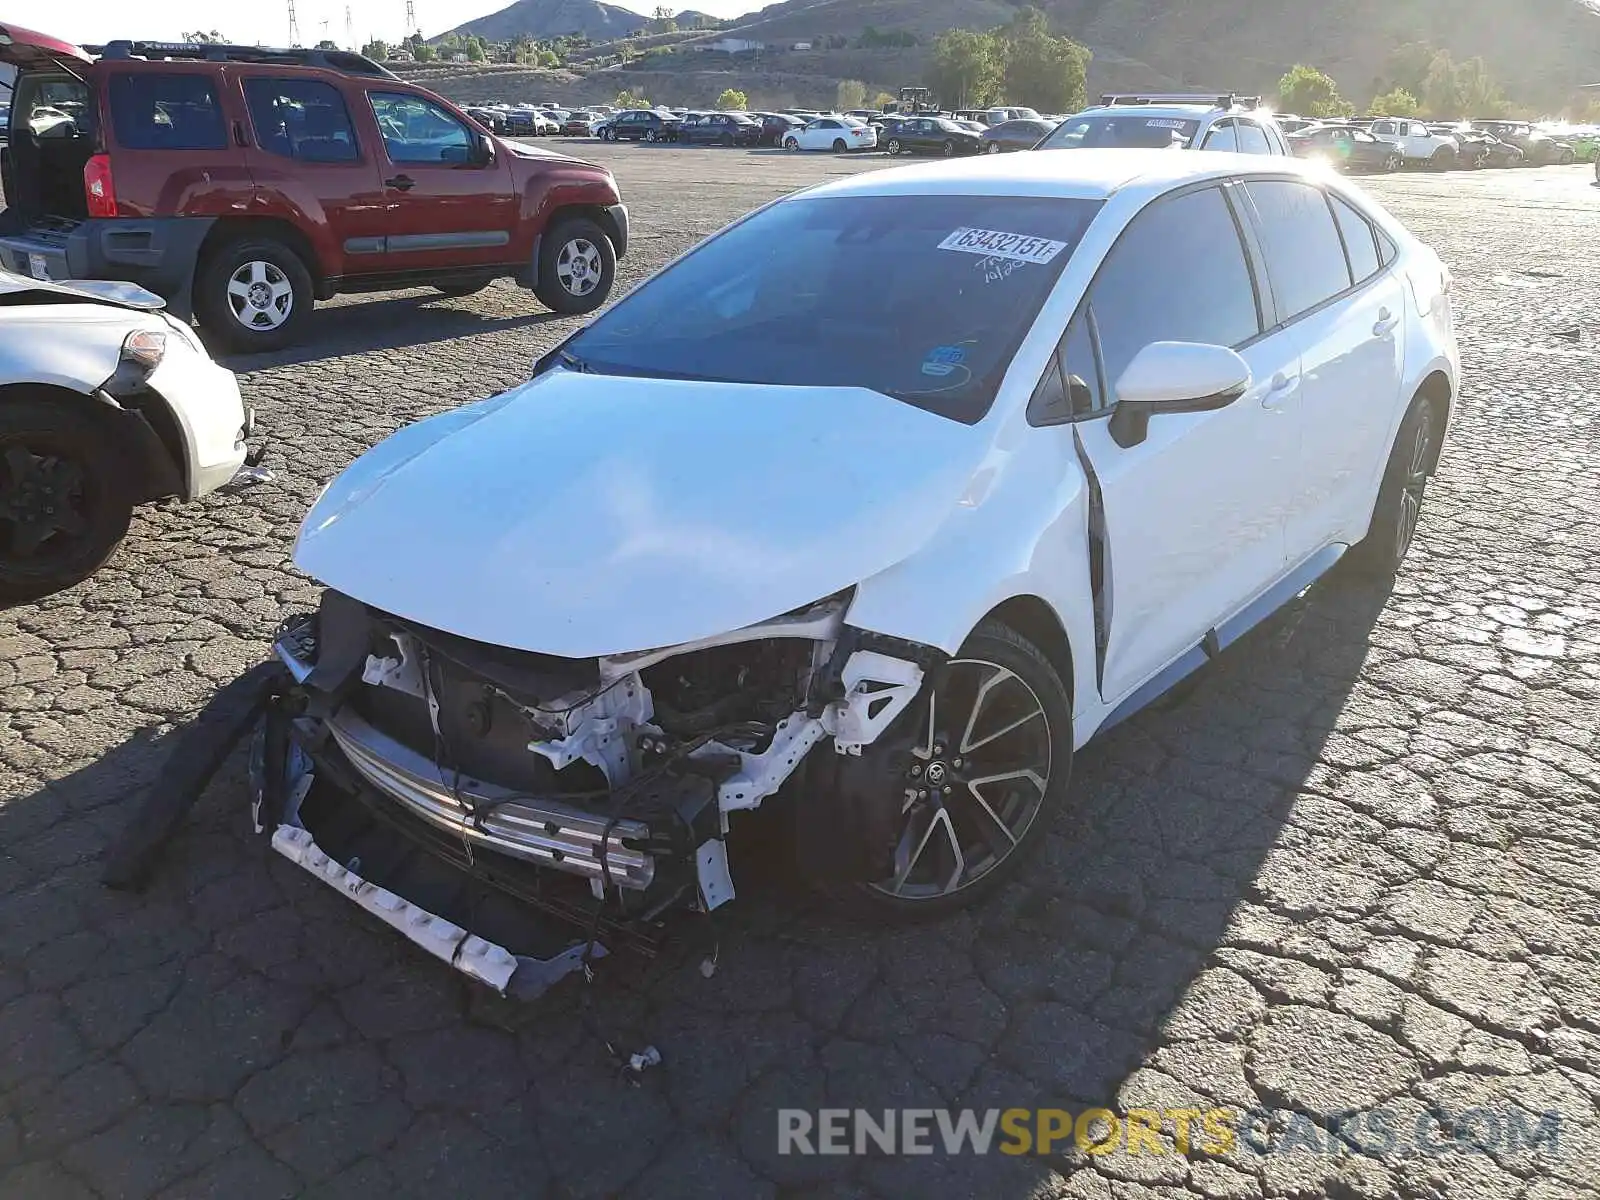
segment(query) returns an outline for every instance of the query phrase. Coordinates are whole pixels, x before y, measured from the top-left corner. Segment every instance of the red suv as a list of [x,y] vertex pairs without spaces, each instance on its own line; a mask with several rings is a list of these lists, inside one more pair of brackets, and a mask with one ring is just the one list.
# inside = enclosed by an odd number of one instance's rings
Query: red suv
[[238,351],[274,349],[296,340],[315,301],[341,293],[429,285],[452,296],[476,292],[498,277],[513,277],[558,313],[587,313],[604,303],[628,241],[628,216],[611,173],[597,165],[499,139],[437,95],[400,80],[364,55],[336,51],[120,42],[85,49],[14,26],[0,27],[0,60],[17,68],[11,99],[9,145],[0,154],[0,176],[8,206],[0,215],[0,267],[33,277],[121,279],[143,285]]

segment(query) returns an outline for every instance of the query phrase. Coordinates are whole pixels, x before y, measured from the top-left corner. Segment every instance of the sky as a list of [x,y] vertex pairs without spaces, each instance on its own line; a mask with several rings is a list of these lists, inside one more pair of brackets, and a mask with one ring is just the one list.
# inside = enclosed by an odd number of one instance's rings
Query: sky
[[[101,43],[115,38],[177,40],[185,31],[216,29],[232,41],[245,44],[285,45],[289,40],[287,0],[249,0],[245,3],[224,4],[214,0],[149,0],[130,9],[125,0],[54,0],[32,12],[4,14],[0,21],[15,19],[24,26],[77,43]],[[300,0],[295,0],[301,41],[309,46],[326,37],[345,45],[345,8],[350,10],[356,41],[363,43],[373,36],[395,41],[405,34],[405,0],[302,0]],[[415,0],[418,20],[424,35],[431,37],[467,21],[508,6],[510,0]],[[666,0],[672,9],[691,8],[720,17],[736,16],[761,6],[764,0]],[[658,0],[608,0],[639,12],[652,12]]]

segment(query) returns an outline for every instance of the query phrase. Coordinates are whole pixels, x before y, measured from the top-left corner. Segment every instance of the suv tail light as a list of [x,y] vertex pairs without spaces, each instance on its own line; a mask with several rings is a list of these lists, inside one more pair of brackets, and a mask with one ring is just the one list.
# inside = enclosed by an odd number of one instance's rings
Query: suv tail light
[[84,181],[88,215],[92,218],[116,217],[118,210],[109,155],[97,154],[89,158],[84,167]]

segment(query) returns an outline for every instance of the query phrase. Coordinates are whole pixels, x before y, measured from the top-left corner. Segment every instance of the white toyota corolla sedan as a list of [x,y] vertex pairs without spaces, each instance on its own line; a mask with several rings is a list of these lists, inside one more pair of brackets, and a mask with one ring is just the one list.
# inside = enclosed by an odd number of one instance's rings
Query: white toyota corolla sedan
[[803,872],[886,917],[947,912],[1006,879],[1072,797],[1073,752],[1193,671],[1345,557],[1384,577],[1405,557],[1458,390],[1448,270],[1357,187],[1290,159],[1117,150],[1006,156],[861,174],[772,203],[714,236],[633,291],[539,362],[528,384],[404,429],[360,459],[324,492],[302,527],[295,562],[328,586],[319,613],[288,623],[276,647],[288,677],[259,744],[257,820],[278,849],[460,968],[502,988],[575,965],[575,950],[543,963],[523,924],[456,901],[485,890],[578,919],[594,942],[621,939],[672,904],[712,910],[735,894],[723,841],[740,812],[781,800]]

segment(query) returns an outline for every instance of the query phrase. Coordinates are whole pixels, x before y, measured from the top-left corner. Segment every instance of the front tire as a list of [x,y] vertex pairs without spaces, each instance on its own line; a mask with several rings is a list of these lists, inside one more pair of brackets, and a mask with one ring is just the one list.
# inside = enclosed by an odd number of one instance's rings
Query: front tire
[[889,156],[898,156],[902,151],[902,144],[898,138],[892,138],[887,142],[886,149]]
[[941,154],[945,157],[949,157],[954,156],[956,148],[954,142],[950,140],[947,140],[942,143],[941,150]]
[[567,218],[547,231],[540,244],[535,295],[554,312],[570,315],[589,313],[600,307],[608,297],[614,278],[616,261],[614,247],[603,229],[589,218]]
[[1011,879],[1043,839],[1050,817],[1066,803],[1072,763],[1071,706],[1067,688],[1041,650],[1004,623],[987,619],[969,636],[957,655],[931,673],[922,698],[908,716],[916,733],[904,783],[908,798],[894,856],[894,874],[885,880],[830,889],[832,895],[858,911],[894,922],[937,918],[978,902]]
[[0,404],[0,604],[24,603],[67,588],[90,576],[108,559],[127,532],[133,501],[131,484],[118,446],[106,426],[66,401],[28,398]]
[[796,138],[790,136],[785,139],[783,143],[784,149],[790,151],[797,151],[799,148],[799,144]]
[[273,238],[244,237],[223,246],[204,260],[197,274],[194,307],[201,325],[235,352],[248,353],[274,350],[297,342],[314,305],[311,274],[294,249]]
[[1427,484],[1438,455],[1438,440],[1442,435],[1440,414],[1432,400],[1420,395],[1414,399],[1401,424],[1384,473],[1367,536],[1350,551],[1348,557],[1356,572],[1374,579],[1391,580],[1398,571],[1414,539]]
[[999,141],[991,141],[987,148],[987,153],[992,155],[1001,154],[1003,147]]
[[832,146],[832,150],[836,153],[845,153],[848,149],[848,144],[842,139],[834,139]]

